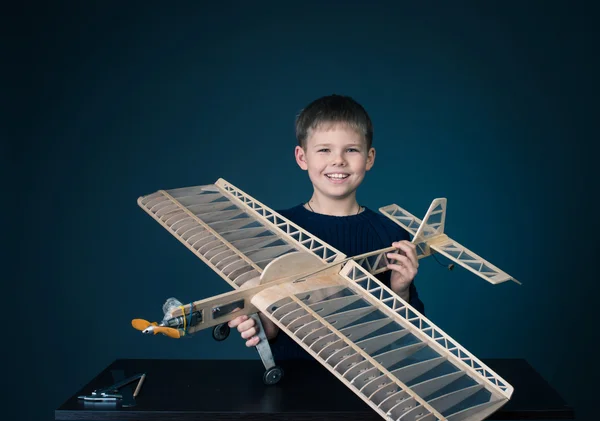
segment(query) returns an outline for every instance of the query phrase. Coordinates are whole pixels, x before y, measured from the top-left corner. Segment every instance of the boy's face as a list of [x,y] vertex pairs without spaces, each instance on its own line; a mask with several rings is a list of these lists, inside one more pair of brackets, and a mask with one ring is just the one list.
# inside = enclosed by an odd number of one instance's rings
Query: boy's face
[[361,134],[350,128],[341,125],[337,125],[326,129],[318,129],[309,133],[305,150],[298,145],[295,150],[296,161],[301,168],[307,171],[315,190],[331,199],[343,199],[354,193],[364,178],[366,172],[373,166],[375,155],[374,147],[367,150],[366,141]]

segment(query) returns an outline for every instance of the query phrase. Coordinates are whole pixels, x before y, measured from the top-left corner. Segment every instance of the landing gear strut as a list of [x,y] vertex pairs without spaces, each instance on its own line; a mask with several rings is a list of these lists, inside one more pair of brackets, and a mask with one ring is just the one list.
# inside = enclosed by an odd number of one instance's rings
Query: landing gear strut
[[254,319],[258,330],[258,336],[260,340],[256,348],[264,365],[266,371],[263,375],[263,382],[267,385],[273,385],[279,382],[283,376],[283,371],[280,367],[276,366],[274,360],[268,339],[266,337],[262,323],[257,313],[250,315],[250,317]]

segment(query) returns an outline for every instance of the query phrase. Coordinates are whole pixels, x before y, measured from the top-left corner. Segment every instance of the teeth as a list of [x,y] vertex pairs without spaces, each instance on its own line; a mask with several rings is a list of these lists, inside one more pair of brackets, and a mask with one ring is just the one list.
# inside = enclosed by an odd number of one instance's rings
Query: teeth
[[346,174],[326,174],[327,177],[337,179],[344,179],[348,177],[348,175]]

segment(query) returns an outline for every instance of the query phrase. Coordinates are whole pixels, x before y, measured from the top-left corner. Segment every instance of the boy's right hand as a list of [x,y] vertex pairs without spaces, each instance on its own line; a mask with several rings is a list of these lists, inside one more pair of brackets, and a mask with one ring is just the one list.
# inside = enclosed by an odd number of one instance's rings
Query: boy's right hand
[[255,320],[251,318],[247,315],[243,315],[229,321],[227,325],[231,328],[236,328],[241,333],[241,337],[246,340],[246,347],[254,347],[259,343],[260,339],[257,335],[258,333],[258,328],[256,325]]

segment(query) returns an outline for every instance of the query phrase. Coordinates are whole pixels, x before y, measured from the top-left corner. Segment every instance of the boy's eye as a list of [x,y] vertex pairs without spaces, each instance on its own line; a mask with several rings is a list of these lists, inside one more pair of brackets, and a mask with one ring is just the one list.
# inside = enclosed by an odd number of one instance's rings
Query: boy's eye
[[322,148],[324,149],[320,149],[316,152],[328,152],[329,150],[330,149]]
[[346,150],[349,152],[358,152],[358,149],[354,148],[350,148]]

